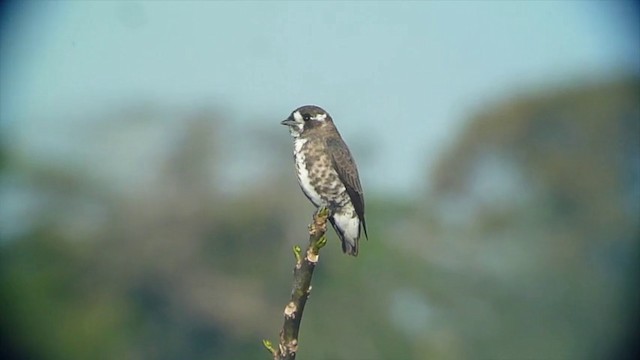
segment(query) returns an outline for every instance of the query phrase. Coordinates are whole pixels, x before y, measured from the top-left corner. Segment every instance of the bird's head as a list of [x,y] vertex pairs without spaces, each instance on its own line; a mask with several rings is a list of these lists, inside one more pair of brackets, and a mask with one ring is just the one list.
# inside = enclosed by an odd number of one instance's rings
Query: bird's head
[[305,105],[294,110],[289,117],[281,122],[282,125],[288,126],[291,134],[294,138],[300,137],[301,135],[310,131],[332,125],[332,120],[330,116],[326,111],[319,107],[314,105]]

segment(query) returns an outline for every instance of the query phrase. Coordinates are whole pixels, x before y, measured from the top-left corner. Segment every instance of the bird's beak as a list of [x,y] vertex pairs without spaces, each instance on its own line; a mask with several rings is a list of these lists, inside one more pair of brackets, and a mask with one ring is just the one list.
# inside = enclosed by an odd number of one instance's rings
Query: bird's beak
[[291,126],[292,126],[296,125],[296,121],[290,118],[287,118],[281,122],[282,125]]

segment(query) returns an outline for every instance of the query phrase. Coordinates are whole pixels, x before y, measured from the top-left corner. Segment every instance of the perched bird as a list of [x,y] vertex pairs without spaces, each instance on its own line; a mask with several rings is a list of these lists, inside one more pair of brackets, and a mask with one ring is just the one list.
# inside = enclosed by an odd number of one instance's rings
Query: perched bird
[[341,240],[343,252],[356,257],[358,253],[358,243],[362,228],[368,239],[364,214],[364,199],[356,165],[347,146],[342,139],[329,114],[319,106],[307,105],[294,110],[288,118],[280,123],[288,127],[294,143],[294,148],[293,152],[297,177],[299,184],[304,194],[317,208],[326,207],[330,212],[329,220]]

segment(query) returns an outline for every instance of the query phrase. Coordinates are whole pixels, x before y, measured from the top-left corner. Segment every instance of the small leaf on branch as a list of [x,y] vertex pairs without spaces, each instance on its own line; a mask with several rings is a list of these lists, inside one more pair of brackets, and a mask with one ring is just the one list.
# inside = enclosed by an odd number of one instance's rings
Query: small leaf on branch
[[296,259],[296,263],[299,264],[301,263],[302,259],[301,253],[302,251],[301,247],[297,245],[296,244],[293,248],[294,255]]
[[273,355],[277,354],[276,353],[276,349],[273,346],[272,342],[268,340],[264,339],[263,340],[262,342],[264,347]]

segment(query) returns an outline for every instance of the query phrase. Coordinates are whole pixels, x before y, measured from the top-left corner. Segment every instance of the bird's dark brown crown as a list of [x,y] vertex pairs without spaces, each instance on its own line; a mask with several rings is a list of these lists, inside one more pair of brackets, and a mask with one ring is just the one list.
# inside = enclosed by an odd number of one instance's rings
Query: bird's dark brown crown
[[323,109],[321,107],[314,105],[305,105],[296,109],[293,113],[297,111],[304,117],[308,116],[312,118],[314,118],[316,115],[323,114],[327,115],[327,119],[331,119],[330,115]]

